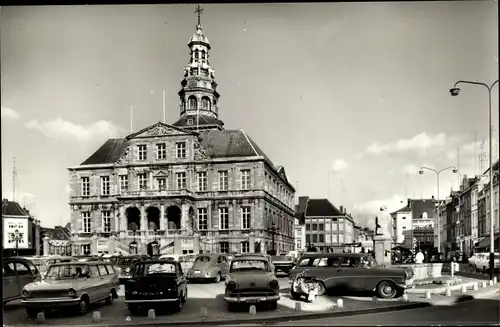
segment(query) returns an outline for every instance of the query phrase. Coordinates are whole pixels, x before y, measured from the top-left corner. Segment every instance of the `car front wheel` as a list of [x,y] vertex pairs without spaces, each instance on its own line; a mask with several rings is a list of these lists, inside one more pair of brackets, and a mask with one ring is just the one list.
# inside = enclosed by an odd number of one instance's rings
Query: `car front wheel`
[[215,283],[219,283],[221,280],[221,274],[220,272],[218,273],[217,274],[214,280]]
[[78,314],[83,315],[87,313],[88,311],[89,302],[87,298],[84,298],[80,300],[78,304],[77,309]]
[[383,281],[378,284],[377,289],[377,295],[381,298],[386,299],[390,299],[394,298],[397,294],[398,290],[396,286],[393,282],[389,281]]

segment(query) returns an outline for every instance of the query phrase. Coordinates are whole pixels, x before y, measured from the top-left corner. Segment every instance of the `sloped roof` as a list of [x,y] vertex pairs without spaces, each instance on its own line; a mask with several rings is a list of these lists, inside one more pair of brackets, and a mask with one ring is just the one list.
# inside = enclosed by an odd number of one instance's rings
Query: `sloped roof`
[[52,240],[70,240],[70,232],[69,228],[61,226],[56,226],[53,228],[48,228],[42,227],[42,233],[43,235],[48,237]]
[[128,142],[126,138],[112,138],[114,139],[109,139],[95,152],[91,156],[81,163],[81,165],[104,164],[108,164],[116,162],[119,159],[126,149],[128,145]]
[[404,207],[398,210],[391,213],[392,214],[398,213],[401,212],[409,212],[411,211],[409,207],[407,206]]
[[[191,127],[196,127],[196,125],[202,126],[211,125],[216,125],[223,126],[224,124],[222,121],[210,116],[199,115],[199,119],[197,118],[198,114],[194,116],[184,116],[174,123],[173,126],[187,128],[185,127],[193,128]],[[193,119],[194,125],[188,125],[188,119]]]
[[4,215],[9,216],[21,216],[30,217],[31,215],[26,211],[16,202],[12,201],[8,201],[8,203],[4,213]]
[[345,216],[334,205],[330,203],[329,199],[308,199],[307,206],[305,214],[306,217],[311,216],[325,217],[340,216]]
[[427,218],[433,218],[434,214],[435,204],[435,200],[431,199],[416,199],[411,201],[411,205],[412,217],[415,218],[422,218],[423,213],[426,212],[427,214]]

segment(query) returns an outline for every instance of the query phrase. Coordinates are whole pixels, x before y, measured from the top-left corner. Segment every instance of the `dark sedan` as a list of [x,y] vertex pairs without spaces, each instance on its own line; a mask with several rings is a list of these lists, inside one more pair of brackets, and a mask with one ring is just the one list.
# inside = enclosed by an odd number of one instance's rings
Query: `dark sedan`
[[152,260],[150,261],[143,261],[135,264],[131,278],[125,283],[125,301],[131,314],[140,314],[143,309],[155,308],[158,309],[172,309],[178,313],[186,301],[188,296],[187,289],[187,280],[179,263],[172,260]]

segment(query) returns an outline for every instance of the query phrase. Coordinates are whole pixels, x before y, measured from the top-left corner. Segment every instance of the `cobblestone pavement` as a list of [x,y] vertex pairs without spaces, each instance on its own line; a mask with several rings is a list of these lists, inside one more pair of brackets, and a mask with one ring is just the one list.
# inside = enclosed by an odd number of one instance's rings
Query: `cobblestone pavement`
[[[202,319],[201,313],[202,307],[206,307],[208,315],[205,320],[230,320],[251,318],[247,308],[239,312],[229,312],[223,296],[224,290],[224,282],[216,284],[188,284],[188,299],[183,308],[181,313],[158,315],[155,320],[173,323],[180,321],[198,321]],[[383,302],[373,303],[369,301],[361,301],[351,298],[344,298],[344,309],[336,308],[336,297],[323,296],[318,298],[312,303],[301,302],[302,312],[307,313],[322,311],[342,310],[349,311],[391,306],[401,305],[401,302]],[[110,306],[98,303],[91,311],[100,310],[102,318],[101,324],[126,323],[126,318],[130,315],[124,302],[123,291],[121,289],[119,298]],[[273,311],[263,308],[257,307],[259,319],[279,315],[289,316],[299,314],[295,310],[295,301],[289,297],[289,287],[287,278],[280,278],[281,296],[277,310]],[[46,314],[47,321],[52,325],[81,325],[92,324],[92,311],[82,316],[75,316],[67,312],[55,312]],[[29,320],[19,301],[6,305],[4,313],[4,324],[9,326],[16,325],[35,325],[36,321]],[[131,316],[131,324],[142,322],[151,321],[147,316]]]

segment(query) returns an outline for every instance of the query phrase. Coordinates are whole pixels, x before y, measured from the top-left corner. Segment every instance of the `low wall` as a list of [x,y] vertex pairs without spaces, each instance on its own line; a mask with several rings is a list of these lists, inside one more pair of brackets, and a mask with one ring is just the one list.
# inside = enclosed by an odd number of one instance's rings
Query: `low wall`
[[437,278],[442,277],[442,273],[443,265],[442,263],[423,263],[421,264],[405,264],[393,265],[390,267],[397,268],[401,268],[411,270],[413,271],[413,280],[420,280],[430,278]]

